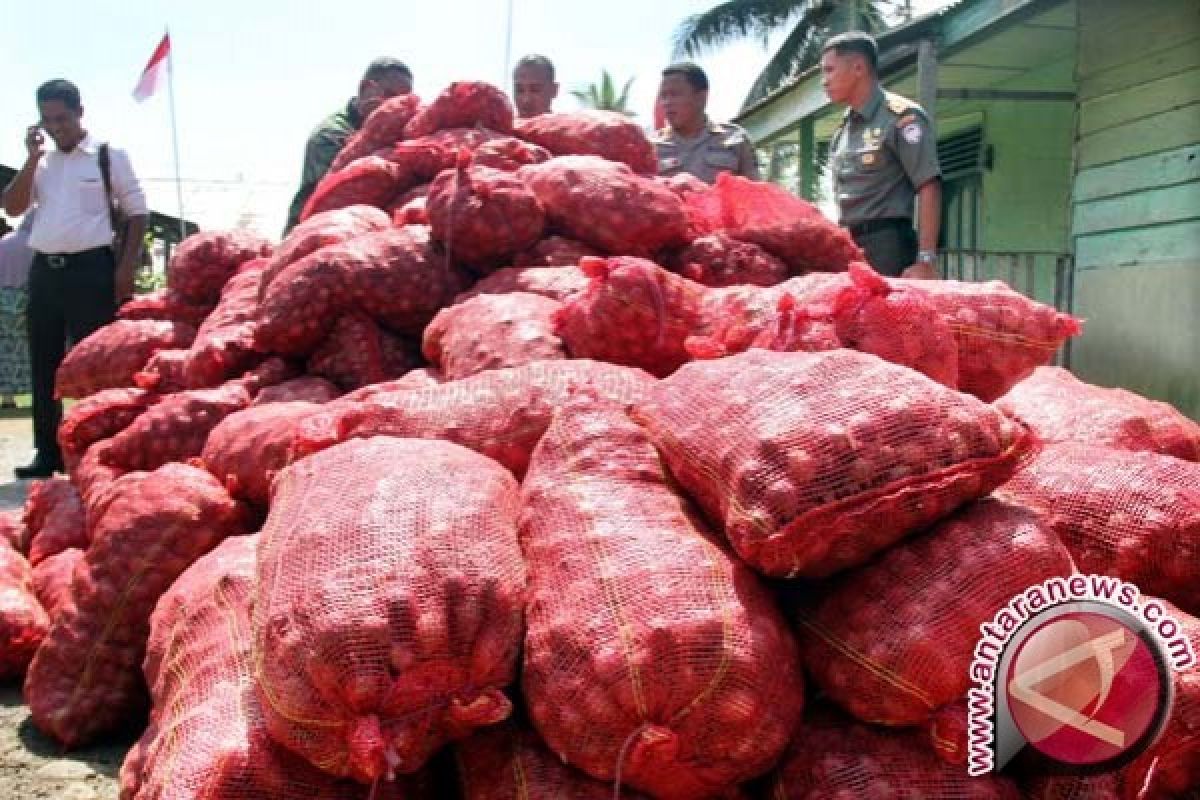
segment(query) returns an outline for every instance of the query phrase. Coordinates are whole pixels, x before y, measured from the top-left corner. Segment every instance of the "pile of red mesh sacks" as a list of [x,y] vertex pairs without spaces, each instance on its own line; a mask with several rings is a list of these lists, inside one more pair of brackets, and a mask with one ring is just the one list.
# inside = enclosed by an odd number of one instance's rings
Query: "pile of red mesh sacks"
[[75,398],[58,433],[70,474],[35,486],[22,513],[5,518],[0,554],[0,675],[23,680],[35,727],[69,749],[149,722],[122,768],[122,798],[594,798],[1055,797],[1170,798],[1197,782],[1196,672],[1178,676],[1179,707],[1150,752],[1126,768],[1076,784],[1043,772],[968,779],[952,746],[979,626],[1026,585],[1079,570],[1119,576],[1163,598],[1190,632],[1200,609],[1200,428],[1162,403],[1086,384],[1047,364],[1081,323],[1000,285],[887,279],[872,271],[851,239],[810,205],[771,185],[723,175],[714,186],[655,177],[655,151],[640,126],[621,115],[591,110],[516,121],[505,94],[483,82],[459,81],[427,103],[412,94],[385,102],[349,140],[293,230],[277,245],[241,232],[199,232],[175,251],[165,291],[138,299],[72,351],[59,375],[59,394]]

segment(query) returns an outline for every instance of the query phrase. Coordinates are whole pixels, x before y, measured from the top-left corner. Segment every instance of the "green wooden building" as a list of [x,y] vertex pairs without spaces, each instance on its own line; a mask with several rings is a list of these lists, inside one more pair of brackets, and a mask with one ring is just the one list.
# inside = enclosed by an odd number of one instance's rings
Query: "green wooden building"
[[[1095,383],[1125,387],[1168,402],[1200,419],[1200,2],[1190,0],[965,0],[880,35],[881,77],[887,88],[917,100],[934,115],[944,175],[943,268],[948,277],[1003,279],[1021,291],[1085,318],[1085,332],[1063,356],[1076,375]],[[843,111],[828,104],[814,69],[744,111],[738,119],[761,146],[772,177],[812,200],[820,195],[820,162]]]

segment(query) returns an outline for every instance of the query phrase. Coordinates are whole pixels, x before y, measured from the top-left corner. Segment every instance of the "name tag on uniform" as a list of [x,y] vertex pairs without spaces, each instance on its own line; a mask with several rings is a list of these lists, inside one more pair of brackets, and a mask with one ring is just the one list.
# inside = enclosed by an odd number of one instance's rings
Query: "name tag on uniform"
[[677,157],[668,157],[660,159],[660,169],[667,170],[679,168],[681,164],[681,159]]

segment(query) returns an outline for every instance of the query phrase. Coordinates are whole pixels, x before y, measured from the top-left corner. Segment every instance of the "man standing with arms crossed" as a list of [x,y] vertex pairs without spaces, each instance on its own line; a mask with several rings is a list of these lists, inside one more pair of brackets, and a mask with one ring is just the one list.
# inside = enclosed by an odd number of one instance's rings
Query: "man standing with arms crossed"
[[[96,140],[81,126],[83,111],[78,87],[66,80],[52,80],[39,87],[36,93],[40,123],[29,127],[25,141],[27,160],[2,194],[4,212],[13,217],[37,208],[28,244],[35,253],[29,277],[28,323],[32,380],[35,457],[29,465],[15,469],[18,478],[46,477],[63,467],[56,437],[63,406],[54,397],[55,374],[65,354],[67,338],[74,344],[114,319],[116,308],[131,296],[148,213],[144,194],[125,151]],[[120,252],[115,252],[115,223],[110,197],[126,220],[120,239]],[[46,153],[43,129],[55,143],[57,149]]]
[[[840,211],[840,220],[866,254],[871,266],[884,275],[929,279],[937,276],[937,248],[941,207],[941,181],[935,138],[926,112],[910,100],[884,90],[877,77],[877,48],[874,39],[865,33],[853,32],[832,37],[825,45],[821,64],[823,85],[831,101],[850,106],[831,142],[830,151],[834,189]],[[920,210],[916,233],[913,229],[914,197]]]

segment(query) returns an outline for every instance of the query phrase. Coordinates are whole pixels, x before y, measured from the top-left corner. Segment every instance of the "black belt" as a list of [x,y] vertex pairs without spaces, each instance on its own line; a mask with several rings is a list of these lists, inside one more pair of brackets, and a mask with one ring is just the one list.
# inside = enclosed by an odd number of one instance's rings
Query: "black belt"
[[73,263],[93,261],[98,257],[111,252],[111,247],[103,246],[73,253],[47,253],[37,252],[36,256],[44,259],[48,266],[55,269],[63,268]]
[[894,217],[890,218],[885,218],[869,220],[850,224],[845,227],[854,235],[859,236],[883,230],[905,227],[912,228],[912,223],[909,218]]

